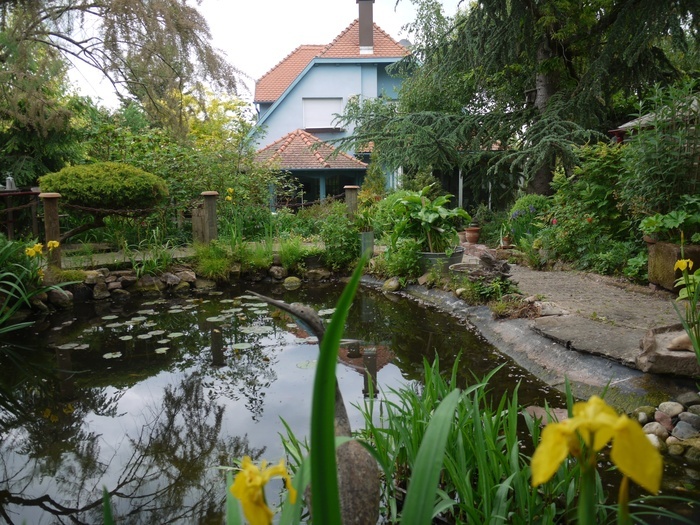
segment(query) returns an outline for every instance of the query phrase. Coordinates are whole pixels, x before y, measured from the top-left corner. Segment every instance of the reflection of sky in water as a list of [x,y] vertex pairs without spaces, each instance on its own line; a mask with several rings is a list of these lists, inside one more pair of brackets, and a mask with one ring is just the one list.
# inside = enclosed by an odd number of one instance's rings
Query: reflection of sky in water
[[[206,498],[222,508],[225,487],[215,466],[231,463],[226,451],[241,450],[228,441],[247,437],[247,447],[265,450],[261,457],[275,463],[285,456],[280,436],[284,429],[279,418],[283,418],[301,442],[309,434],[311,397],[319,346],[298,340],[308,335],[295,330],[286,333],[285,322],[274,322],[274,332],[264,335],[239,335],[230,325],[202,320],[210,314],[194,310],[148,317],[150,326],[128,326],[94,329],[94,325],[68,335],[54,329],[56,347],[70,339],[89,342],[90,350],[73,351],[72,363],[83,369],[113,370],[118,375],[123,364],[140,380],[128,388],[78,386],[76,407],[82,406],[80,397],[96,391],[107,398],[115,395],[114,415],[100,415],[86,408],[68,438],[77,442],[65,448],[51,464],[36,451],[28,459],[23,442],[28,434],[21,428],[13,429],[2,442],[2,487],[26,499],[48,495],[62,506],[79,508],[99,500],[103,485],[112,491],[131,476],[140,479],[140,487],[124,486],[130,498],[112,498],[116,514],[127,513],[139,504],[139,496],[149,501],[144,511],[131,517],[129,523],[154,523],[175,517],[152,508],[168,505],[168,498],[148,500],[151,492],[177,493],[178,467],[202,468],[200,477],[177,494],[175,507],[191,507]],[[365,379],[357,369],[338,363],[337,377],[354,430],[365,423],[356,405],[362,405]],[[117,338],[125,333],[134,334],[159,329],[163,323],[166,329],[186,332],[184,337],[170,341],[168,356],[155,356],[154,349],[160,346],[156,341],[123,342]],[[31,506],[16,505],[5,508],[16,521],[36,524],[57,522],[56,517]],[[406,382],[398,367],[388,362],[377,372],[380,389],[398,386]],[[222,331],[224,366],[213,366],[210,330]],[[231,324],[273,325],[270,315],[259,307],[245,321],[227,320]],[[78,515],[87,523],[101,520],[101,507]],[[201,437],[217,425],[216,406],[223,407],[219,431],[205,440]],[[99,361],[105,350],[123,352],[123,358]],[[197,385],[192,391],[201,395],[193,401],[183,393],[187,384]],[[187,523],[200,519],[203,513],[195,511],[178,522]],[[244,341],[252,343],[252,348],[235,351],[232,345]],[[166,369],[149,373],[147,367],[162,362]],[[92,441],[76,437],[81,430],[94,436]],[[140,314],[120,314],[121,323]],[[271,484],[271,502],[281,484]],[[198,463],[189,463],[182,458],[197,456]],[[80,449],[90,441],[94,446],[88,451]],[[34,435],[33,447],[44,438]],[[202,443],[187,450],[199,438]],[[108,318],[101,325],[116,322]],[[168,400],[168,390],[176,400]]]

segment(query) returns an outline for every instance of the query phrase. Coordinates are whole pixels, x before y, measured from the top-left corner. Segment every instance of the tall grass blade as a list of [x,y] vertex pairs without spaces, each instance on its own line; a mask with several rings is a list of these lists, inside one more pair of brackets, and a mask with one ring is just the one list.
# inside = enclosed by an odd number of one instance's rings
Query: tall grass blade
[[460,398],[460,391],[455,389],[440,403],[431,420],[419,449],[413,473],[409,484],[401,521],[401,525],[423,525],[431,522],[433,514],[436,494],[448,436],[453,425],[455,409]]
[[336,377],[335,372],[339,346],[350,307],[362,275],[362,271],[367,259],[362,258],[340,298],[320,346],[320,351],[314,383],[312,406],[312,416],[310,437],[311,451],[311,478],[313,495],[312,502],[312,513],[314,522],[326,525],[341,525],[341,516],[335,452],[335,438],[334,433]]

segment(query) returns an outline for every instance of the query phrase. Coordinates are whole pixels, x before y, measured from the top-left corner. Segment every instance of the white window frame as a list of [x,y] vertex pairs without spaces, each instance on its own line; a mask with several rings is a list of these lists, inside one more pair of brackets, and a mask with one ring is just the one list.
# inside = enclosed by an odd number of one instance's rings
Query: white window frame
[[306,130],[312,129],[335,130],[341,129],[336,122],[336,114],[342,114],[343,101],[342,97],[320,97],[316,98],[302,98],[303,110],[303,125]]

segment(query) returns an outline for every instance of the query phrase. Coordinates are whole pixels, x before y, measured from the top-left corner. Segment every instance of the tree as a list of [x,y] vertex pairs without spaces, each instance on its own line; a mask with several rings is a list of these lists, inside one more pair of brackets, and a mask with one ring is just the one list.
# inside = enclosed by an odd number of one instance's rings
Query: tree
[[[129,0],[10,0],[0,4],[0,84],[5,85],[5,93],[21,90],[29,104],[42,104],[41,85],[18,84],[28,66],[38,55],[54,61],[77,60],[96,68],[106,76],[122,98],[140,101],[152,119],[176,130],[182,126],[183,96],[189,92],[202,93],[207,87],[235,93],[238,86],[237,72],[210,44],[211,38],[206,20],[188,0],[152,0],[136,2]],[[12,111],[12,105],[5,103],[5,111]]]
[[697,74],[697,70],[683,71],[673,55],[698,48],[700,2],[696,0],[670,0],[661,8],[655,0],[590,0],[582,3],[565,0],[481,0],[450,19],[443,17],[435,0],[419,0],[418,20],[409,28],[418,36],[414,56],[405,61],[399,70],[407,76],[397,106],[374,101],[350,105],[344,119],[356,125],[356,133],[345,145],[365,144],[372,140],[392,165],[399,166],[406,162],[440,168],[469,168],[486,159],[493,172],[505,166],[526,176],[531,192],[549,193],[553,170],[558,163],[569,169],[575,161],[574,146],[596,138],[632,113],[635,101],[657,82],[667,84],[685,74]]

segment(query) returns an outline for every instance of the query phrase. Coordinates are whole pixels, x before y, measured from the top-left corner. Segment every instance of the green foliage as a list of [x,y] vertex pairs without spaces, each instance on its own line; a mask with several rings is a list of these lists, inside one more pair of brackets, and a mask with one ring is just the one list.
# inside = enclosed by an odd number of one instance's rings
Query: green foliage
[[283,267],[289,271],[299,271],[303,265],[303,262],[308,252],[303,245],[303,240],[297,236],[290,236],[280,240],[279,251],[279,259]]
[[372,222],[376,238],[381,238],[393,232],[396,225],[395,207],[397,203],[408,195],[407,190],[398,190],[390,193],[376,204]]
[[215,240],[205,245],[195,244],[195,267],[197,274],[209,279],[219,282],[228,282],[230,275],[235,263],[230,250],[226,245],[217,240]]
[[417,240],[423,252],[441,253],[453,248],[458,244],[457,230],[455,226],[457,219],[470,220],[469,214],[461,208],[446,208],[453,196],[445,195],[431,199],[428,195],[431,189],[429,185],[418,192],[407,192],[395,205],[394,210],[396,214],[396,225],[391,236],[391,243],[393,247],[400,238],[412,238]]
[[655,213],[666,214],[678,208],[683,195],[694,196],[700,194],[700,167],[697,161],[700,151],[700,114],[697,95],[698,82],[691,80],[664,88],[659,86],[640,104],[639,113],[641,118],[637,127],[629,131],[629,141],[624,148],[623,159],[625,168],[620,181],[620,197],[636,222]]
[[547,196],[536,194],[527,194],[518,198],[510,210],[510,215],[507,228],[512,237],[512,241],[517,245],[527,235],[535,236],[543,225],[540,217],[547,212],[551,204],[551,200]]
[[173,247],[170,241],[164,238],[163,233],[158,227],[150,232],[150,234],[147,239],[137,246],[132,246],[124,245],[124,251],[130,260],[137,277],[145,275],[158,275],[163,273],[172,265],[173,259]]
[[97,214],[100,209],[111,210],[129,210],[149,208],[156,206],[169,195],[164,179],[129,165],[111,162],[84,165],[67,167],[58,172],[41,177],[39,182],[43,192],[59,192],[64,202],[97,210]]
[[322,257],[323,262],[330,268],[335,271],[347,268],[360,257],[360,246],[359,231],[353,222],[347,216],[347,209],[344,203],[339,202],[331,204],[331,213],[326,216],[321,226],[320,236],[324,244],[324,251]]
[[370,156],[370,161],[363,181],[361,187],[360,193],[364,193],[373,196],[385,197],[387,190],[387,179],[381,166],[381,162],[377,150],[374,150]]
[[681,235],[686,239],[694,243],[700,243],[700,197],[693,195],[682,195],[677,203],[675,203],[675,209],[665,214],[657,213],[644,219],[640,223],[640,229],[644,234],[652,236],[658,240],[662,240],[679,243],[681,242]]
[[380,257],[384,261],[381,267],[386,276],[397,276],[409,279],[413,279],[419,277],[423,272],[421,261],[420,248],[418,241],[412,238],[399,238],[397,242],[389,247]]

